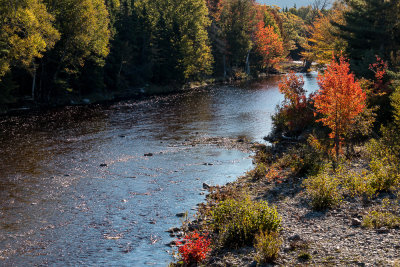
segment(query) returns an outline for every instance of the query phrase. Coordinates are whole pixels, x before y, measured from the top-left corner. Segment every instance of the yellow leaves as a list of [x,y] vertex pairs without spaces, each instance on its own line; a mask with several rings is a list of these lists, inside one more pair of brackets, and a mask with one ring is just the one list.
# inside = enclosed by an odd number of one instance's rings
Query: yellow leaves
[[2,33],[0,37],[0,42],[5,43],[8,49],[7,55],[0,63],[0,77],[4,75],[12,65],[21,64],[26,68],[30,67],[34,59],[42,57],[44,52],[53,46],[60,36],[58,32],[52,25],[54,18],[48,13],[44,4],[39,0],[26,0],[16,4],[12,13],[10,9],[5,15],[2,22],[0,22],[0,30]]
[[326,15],[322,16],[316,20],[313,26],[310,30],[311,36],[307,39],[308,43],[305,44],[306,51],[302,53],[303,57],[311,61],[315,61],[321,64],[327,64],[330,62],[333,53],[338,54],[346,49],[346,44],[344,40],[338,37],[338,29],[331,23],[334,22],[340,24],[344,24],[344,18],[343,16],[345,9],[344,7],[340,8],[334,9]]

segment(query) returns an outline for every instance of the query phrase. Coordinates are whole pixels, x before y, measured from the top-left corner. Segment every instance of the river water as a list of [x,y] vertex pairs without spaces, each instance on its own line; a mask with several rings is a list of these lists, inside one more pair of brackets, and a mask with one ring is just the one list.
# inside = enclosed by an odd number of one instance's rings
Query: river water
[[[228,183],[251,168],[251,159],[247,153],[208,144],[188,145],[192,139],[211,137],[246,138],[259,142],[271,129],[271,115],[282,98],[277,88],[278,76],[264,81],[238,85],[199,89],[168,96],[154,97],[140,101],[124,101],[105,106],[101,105],[70,107],[29,115],[0,117],[0,266],[147,266],[165,266],[173,259],[168,252],[172,249],[165,245],[173,239],[164,230],[174,226],[180,226],[181,220],[174,215],[186,211],[192,216],[197,203],[204,201],[203,181],[212,185]],[[315,73],[305,77],[305,88],[312,92],[316,89]],[[154,156],[143,156],[149,152]]]

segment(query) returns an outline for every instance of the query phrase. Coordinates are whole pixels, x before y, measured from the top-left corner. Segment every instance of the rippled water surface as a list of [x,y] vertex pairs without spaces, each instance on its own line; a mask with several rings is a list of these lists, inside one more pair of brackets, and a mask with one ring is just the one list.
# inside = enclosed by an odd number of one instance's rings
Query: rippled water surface
[[[69,107],[33,115],[0,117],[0,265],[11,266],[46,265],[59,266],[74,265],[97,266],[142,266],[147,265],[166,266],[172,259],[165,244],[172,240],[165,231],[170,227],[180,225],[180,219],[176,217],[176,213],[187,211],[192,215],[197,203],[204,201],[201,183],[220,184],[232,181],[251,167],[249,154],[212,145],[188,145],[189,141],[204,137],[247,138],[258,142],[272,129],[270,116],[282,98],[277,89],[278,76],[265,81],[235,86],[221,86],[139,101],[125,101],[106,106]],[[305,77],[306,87],[310,92],[316,89],[315,74]],[[145,157],[145,153],[153,153],[152,157]]]

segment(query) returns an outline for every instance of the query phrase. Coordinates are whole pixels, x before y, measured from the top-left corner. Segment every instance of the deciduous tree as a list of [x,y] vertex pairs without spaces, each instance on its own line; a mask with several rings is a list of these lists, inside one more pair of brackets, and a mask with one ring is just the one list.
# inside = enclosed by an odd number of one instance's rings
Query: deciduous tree
[[318,75],[318,82],[320,89],[314,98],[314,104],[316,109],[323,117],[318,120],[331,129],[331,133],[329,135],[334,141],[336,156],[338,158],[340,150],[340,145],[343,140],[343,136],[354,121],[355,117],[362,112],[365,106],[366,96],[357,81],[355,81],[354,74],[350,73],[349,64],[342,55],[337,62],[335,58],[333,58],[323,75]]
[[269,25],[265,26],[264,21],[260,20],[257,25],[254,33],[254,37],[256,50],[262,59],[263,67],[267,69],[275,67],[277,63],[283,59],[283,43],[281,38],[277,32],[276,34],[274,27]]
[[48,13],[47,9],[41,0],[30,0],[12,1],[0,0],[0,78],[14,66],[24,67],[34,73],[36,68],[34,64],[34,60],[42,57],[45,52],[53,47],[56,42],[60,37],[60,35],[53,25],[54,17]]
[[343,13],[345,9],[344,5],[340,5],[335,8],[325,15],[321,15],[321,17],[316,20],[311,27],[310,35],[305,46],[306,51],[302,53],[303,57],[312,62],[317,62],[324,65],[329,63],[332,57],[332,53],[337,54],[346,49],[346,43],[343,39],[338,36],[339,32],[338,28],[332,25],[332,22],[344,24]]

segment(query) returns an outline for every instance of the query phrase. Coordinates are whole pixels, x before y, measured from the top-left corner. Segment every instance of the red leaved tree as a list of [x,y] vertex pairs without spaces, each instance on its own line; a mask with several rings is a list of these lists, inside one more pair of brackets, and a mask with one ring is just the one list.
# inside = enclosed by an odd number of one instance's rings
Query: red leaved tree
[[281,37],[275,31],[273,27],[269,25],[265,26],[264,21],[260,20],[257,24],[255,29],[254,36],[254,40],[257,52],[261,55],[264,68],[269,68],[274,67],[277,63],[281,61],[283,57],[283,42]]
[[306,95],[306,91],[303,87],[304,85],[304,81],[302,76],[297,76],[292,70],[290,73],[284,76],[278,84],[279,90],[284,96],[283,106],[281,107],[279,112],[281,113],[283,117],[289,134],[294,134],[301,133],[306,127],[312,123],[313,118],[313,114],[312,109],[308,107],[310,104],[310,100]]
[[355,81],[354,74],[350,73],[349,64],[342,55],[338,62],[334,57],[323,75],[318,75],[318,82],[320,89],[314,98],[314,104],[318,112],[323,115],[323,118],[319,119],[323,124],[331,129],[330,138],[334,139],[336,158],[338,158],[341,144],[344,138],[344,135],[354,121],[355,117],[364,110],[366,99],[366,94],[365,94],[357,81]]
[[305,105],[306,101],[305,89],[303,88],[304,84],[304,81],[302,76],[297,76],[292,70],[290,73],[284,76],[278,84],[279,90],[283,95],[284,93],[285,103],[284,101],[285,106],[291,106],[296,107]]
[[388,87],[390,83],[390,80],[388,79],[388,75],[387,73],[388,67],[387,63],[383,61],[380,57],[376,55],[376,62],[374,63],[369,65],[369,70],[370,70],[374,73],[375,79],[374,83],[375,91],[374,93],[377,95],[383,95],[387,93],[388,91]]

